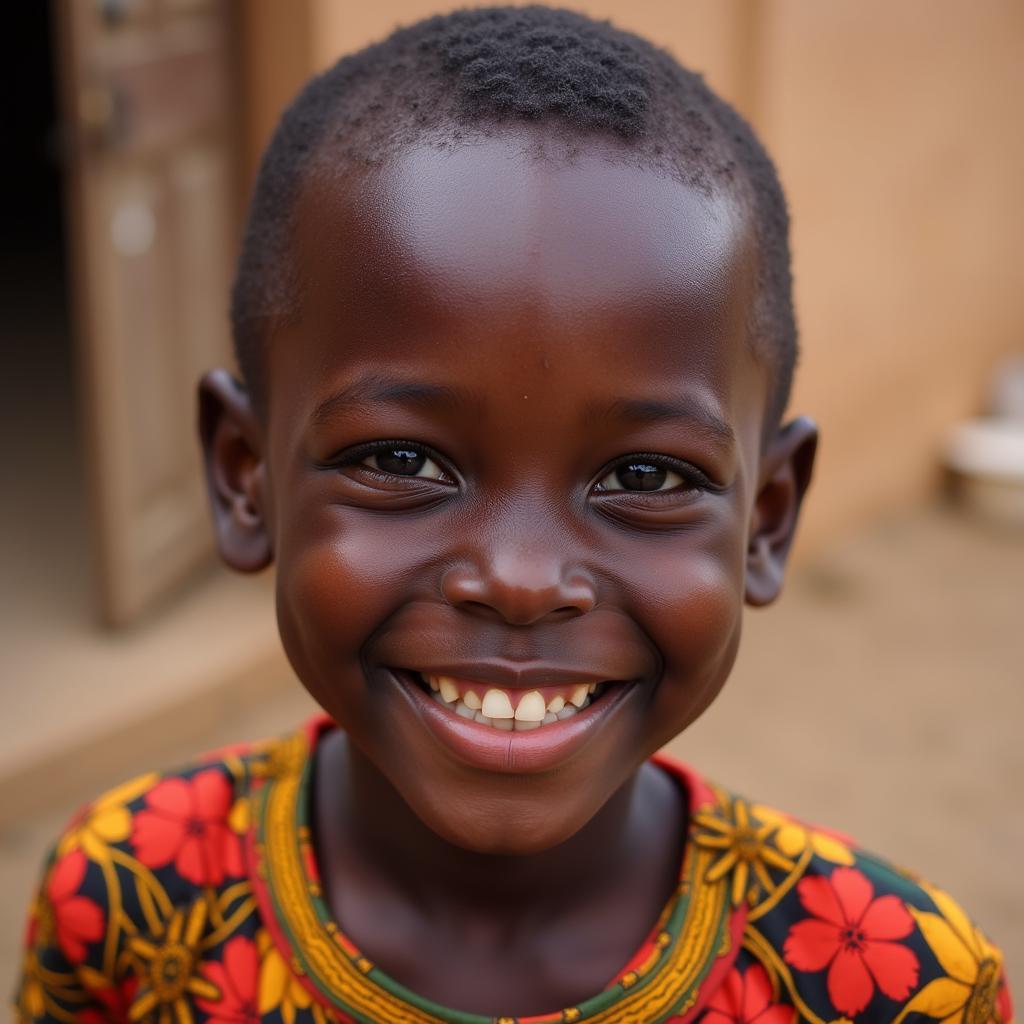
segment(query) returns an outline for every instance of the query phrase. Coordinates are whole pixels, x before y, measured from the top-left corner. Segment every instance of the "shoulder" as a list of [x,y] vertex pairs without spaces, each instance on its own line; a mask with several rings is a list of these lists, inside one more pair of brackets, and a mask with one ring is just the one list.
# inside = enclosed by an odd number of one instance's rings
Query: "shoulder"
[[18,997],[22,1019],[55,1016],[88,999],[115,1012],[131,994],[130,966],[145,956],[148,947],[170,935],[199,927],[196,916],[212,907],[223,920],[241,923],[252,910],[243,852],[243,837],[249,821],[248,795],[254,781],[263,775],[280,741],[269,741],[213,752],[174,772],[145,774],[107,791],[80,809],[50,850],[29,916],[25,940],[23,975]]
[[717,800],[710,816],[695,815],[695,842],[699,845],[722,832],[714,828],[715,817],[734,823],[738,866],[746,858],[743,899],[747,913],[743,944],[746,951],[809,1019],[906,1022],[938,1020],[952,1024],[985,1024],[1012,1020],[1011,1000],[1004,976],[1002,953],[950,895],[920,877],[867,850],[846,835],[803,822],[790,815],[713,787]]
[[742,987],[745,970],[780,1002],[779,1021],[792,1019],[781,1007],[796,1008],[798,1019],[817,1022],[872,1021],[906,1024],[1008,1024],[1012,1019],[1011,998],[1004,978],[1002,953],[950,895],[915,874],[867,850],[845,834],[817,826],[709,783],[687,767],[660,756],[656,761],[685,781],[691,796],[691,854],[702,863],[703,878],[710,883],[727,877],[733,905],[744,914],[741,948],[732,979],[733,988]]
[[175,771],[142,775],[102,794],[78,811],[55,846],[54,871],[66,871],[64,864],[83,861],[99,866],[111,864],[128,869],[140,868],[153,875],[168,892],[175,895],[193,887],[216,886],[243,873],[240,838],[248,823],[247,795],[254,778],[259,776],[277,741],[271,741],[212,752]]

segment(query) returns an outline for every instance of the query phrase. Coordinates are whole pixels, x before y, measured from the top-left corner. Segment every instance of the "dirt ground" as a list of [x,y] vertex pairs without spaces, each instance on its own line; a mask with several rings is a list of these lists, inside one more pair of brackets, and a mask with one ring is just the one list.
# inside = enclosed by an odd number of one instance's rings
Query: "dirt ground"
[[[1024,708],[1024,537],[995,533],[970,524],[949,511],[933,509],[874,527],[797,571],[777,608],[749,615],[742,651],[732,680],[710,712],[671,745],[674,752],[731,788],[809,819],[853,834],[864,845],[914,869],[955,895],[1006,953],[1012,987],[1024,999],[1024,746],[1020,737]],[[0,979],[14,978],[24,909],[43,850],[72,811],[56,794],[52,805],[0,833]],[[311,705],[296,683],[282,678],[281,690],[225,720],[211,721],[202,736],[169,760],[184,760],[201,748],[286,730],[310,712]]]

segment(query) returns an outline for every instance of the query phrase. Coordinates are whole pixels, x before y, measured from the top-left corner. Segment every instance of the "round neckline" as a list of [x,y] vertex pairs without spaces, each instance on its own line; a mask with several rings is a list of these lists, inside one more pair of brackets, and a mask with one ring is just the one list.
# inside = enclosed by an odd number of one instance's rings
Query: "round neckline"
[[709,853],[693,842],[694,814],[713,814],[726,797],[711,789],[692,769],[660,753],[650,760],[687,790],[689,812],[679,882],[645,941],[605,989],[571,1006],[532,1016],[487,1016],[444,1007],[404,987],[367,958],[333,918],[323,892],[312,839],[310,790],[317,746],[324,732],[337,727],[329,718],[321,715],[271,749],[263,771],[252,778],[252,814],[247,844],[251,880],[264,923],[276,946],[303,986],[325,1008],[347,1014],[355,1021],[405,1024],[625,1024],[632,1021],[647,1024],[672,1016],[687,1019],[696,1013],[737,956],[745,911],[730,904],[728,878],[707,881]]

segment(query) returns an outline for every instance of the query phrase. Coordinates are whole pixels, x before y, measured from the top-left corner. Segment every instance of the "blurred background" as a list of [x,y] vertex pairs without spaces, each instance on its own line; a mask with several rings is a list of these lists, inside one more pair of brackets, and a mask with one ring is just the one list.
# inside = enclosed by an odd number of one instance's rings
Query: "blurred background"
[[[735,678],[713,709],[672,747],[712,777],[768,803],[845,831],[952,891],[1006,950],[1018,998],[1024,998],[1024,459],[1024,129],[1024,6],[1016,0],[584,0],[571,5],[647,36],[699,71],[753,123],[776,161],[792,207],[797,299],[804,353],[792,409],[815,416],[823,430],[821,457],[787,594],[775,609],[750,615]],[[215,566],[194,436],[194,384],[202,369],[231,362],[225,307],[245,200],[259,155],[282,107],[308,75],[403,23],[444,9],[434,0],[386,0],[370,5],[327,0],[43,0],[9,6],[4,81],[4,228],[0,256],[0,454],[6,471],[0,506],[0,904],[0,978],[14,979],[23,912],[45,848],[80,801],[138,770],[182,761],[206,747],[289,729],[313,709],[279,652],[269,575],[236,579]]]

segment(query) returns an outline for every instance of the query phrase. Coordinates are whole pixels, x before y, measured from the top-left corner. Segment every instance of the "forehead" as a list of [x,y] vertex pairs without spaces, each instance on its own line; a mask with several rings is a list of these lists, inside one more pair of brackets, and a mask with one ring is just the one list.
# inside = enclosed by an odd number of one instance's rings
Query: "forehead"
[[508,135],[447,148],[426,145],[402,149],[381,167],[357,173],[320,162],[297,202],[293,258],[300,294],[300,313],[287,344],[272,345],[272,402],[282,373],[297,387],[320,390],[307,374],[320,372],[326,389],[368,364],[397,366],[434,359],[454,373],[474,371],[484,383],[489,371],[498,385],[524,363],[572,360],[580,386],[591,380],[658,374],[670,388],[674,379],[685,378],[700,388],[716,388],[726,400],[738,366],[751,357],[746,335],[755,282],[752,233],[744,205],[728,193],[708,194],[660,172],[635,165],[596,143],[564,158],[540,154],[522,137]]

